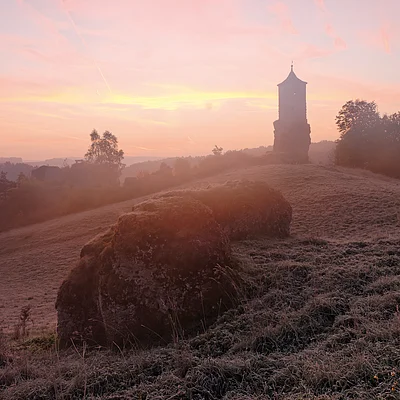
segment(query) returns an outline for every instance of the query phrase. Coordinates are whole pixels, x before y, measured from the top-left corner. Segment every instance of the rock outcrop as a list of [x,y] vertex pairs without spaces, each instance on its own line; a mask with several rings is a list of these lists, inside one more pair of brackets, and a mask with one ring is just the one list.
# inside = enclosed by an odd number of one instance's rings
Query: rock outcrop
[[164,194],[165,197],[180,195],[190,196],[200,201],[211,209],[216,220],[223,228],[230,239],[235,240],[253,238],[259,235],[263,235],[271,237],[287,237],[290,233],[290,225],[292,217],[292,209],[289,203],[280,192],[272,188],[263,182],[258,182],[242,180],[243,181],[230,181],[223,185],[217,185],[204,190],[192,190],[176,191]]
[[198,191],[175,191],[136,205],[133,211],[120,217],[115,225],[106,232],[95,237],[82,248],[80,261],[60,287],[56,304],[58,316],[58,333],[61,345],[67,345],[76,340],[98,345],[153,345],[165,343],[206,329],[222,313],[237,303],[241,286],[240,267],[231,252],[230,239],[241,239],[261,234],[277,237],[288,236],[291,217],[291,207],[280,193],[270,188],[265,183],[243,182],[233,182]]
[[223,312],[235,303],[237,296],[237,276],[228,238],[214,218],[210,209],[199,201],[189,197],[172,197],[152,200],[141,204],[136,211],[120,217],[116,225],[106,233],[95,238],[82,249],[80,262],[60,288],[56,305],[58,313],[58,333],[62,344],[67,344],[71,339],[82,340],[103,345],[112,344],[154,344],[167,342],[184,335],[203,330]]

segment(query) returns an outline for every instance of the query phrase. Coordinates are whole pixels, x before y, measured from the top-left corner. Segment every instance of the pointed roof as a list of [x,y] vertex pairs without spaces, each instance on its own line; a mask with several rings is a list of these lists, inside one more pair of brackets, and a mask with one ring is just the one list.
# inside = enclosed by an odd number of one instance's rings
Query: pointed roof
[[291,70],[287,78],[282,82],[277,85],[277,86],[294,81],[304,83],[302,84],[307,84],[307,82],[300,80],[296,75],[293,70],[293,64],[292,62],[291,69]]

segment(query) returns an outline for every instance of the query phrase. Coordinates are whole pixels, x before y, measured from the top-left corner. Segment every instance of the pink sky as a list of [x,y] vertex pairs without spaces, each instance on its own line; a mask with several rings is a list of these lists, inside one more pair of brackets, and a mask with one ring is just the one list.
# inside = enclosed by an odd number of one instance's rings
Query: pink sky
[[400,30],[397,19],[400,14],[400,2],[396,0],[167,0],[8,0],[2,2],[0,14],[0,156],[18,156],[28,160],[83,155],[89,145],[89,135],[92,129],[112,131],[119,139],[120,146],[127,155],[155,156],[208,154],[216,144],[227,150],[273,144],[273,122],[277,117],[277,84],[287,77],[293,59],[297,76],[308,83],[308,117],[313,141],[336,139],[335,115],[347,100],[357,98],[376,101],[382,114],[399,111],[400,77]]

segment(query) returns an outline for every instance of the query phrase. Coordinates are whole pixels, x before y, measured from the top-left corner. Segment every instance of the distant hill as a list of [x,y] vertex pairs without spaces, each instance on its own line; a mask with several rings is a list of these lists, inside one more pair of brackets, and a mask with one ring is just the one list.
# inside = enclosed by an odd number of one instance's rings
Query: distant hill
[[18,157],[0,157],[0,164],[7,163],[7,162],[15,164],[24,162],[23,161],[23,159]]
[[30,177],[33,166],[23,163],[0,162],[0,172],[5,172],[7,175],[7,179],[11,181],[16,181],[21,172],[22,173],[27,177]]
[[141,156],[124,156],[123,162],[126,166],[130,166],[130,165],[143,162],[160,160],[161,159],[165,158],[166,157],[161,157]]
[[67,165],[71,165],[75,163],[75,160],[81,159],[83,157],[71,157],[67,158],[56,158],[48,159],[40,161],[26,161],[26,163],[34,167],[38,167],[44,165],[62,167]]
[[[126,177],[134,177],[141,171],[146,171],[150,173],[157,171],[163,162],[172,167],[178,157],[168,157],[130,156],[125,156],[123,162],[126,166],[122,174],[121,179],[122,183]],[[309,153],[311,163],[328,165],[333,164],[333,154],[336,142],[324,140],[316,143],[311,143]],[[40,161],[26,161],[23,163],[33,167],[45,165],[62,167],[66,165],[73,165],[75,161],[84,157],[68,157],[66,158],[53,158]],[[252,156],[259,156],[273,150],[273,146],[261,146],[257,148],[247,148],[240,150]],[[0,158],[0,164],[7,162],[15,164],[23,162],[21,157],[11,157],[9,158]],[[192,167],[198,164],[205,156],[183,157],[189,161]],[[20,172],[25,172],[25,168],[22,171],[16,172],[9,175],[9,179],[15,180]]]
[[315,143],[311,143],[309,151],[309,158],[311,163],[315,164],[332,165],[334,161],[334,152],[336,145],[336,141],[329,141],[326,140]]
[[[121,177],[122,182],[128,177],[136,177],[140,171],[145,171],[149,173],[153,173],[159,169],[161,164],[164,163],[172,167],[173,167],[174,163],[178,157],[171,157],[167,158],[160,158],[153,160],[149,160],[141,162],[137,162],[132,164],[128,166],[128,164],[124,158],[124,162],[127,166],[123,169]],[[197,157],[183,157],[191,163],[191,167],[198,163],[200,159],[204,158],[204,156]]]
[[[62,167],[62,166],[74,164],[76,160],[83,159],[83,156],[76,156],[78,157],[54,158],[36,161],[25,161],[25,163],[34,166],[40,166],[45,165]],[[149,160],[153,161],[154,160],[158,160],[164,157],[158,157],[136,156],[125,156],[123,162],[128,166],[135,163],[144,162]],[[19,158],[20,161],[17,162],[22,162],[22,158]],[[0,157],[0,163],[2,160]],[[9,162],[15,162],[14,160]]]
[[[173,168],[174,163],[178,157],[170,157],[168,158],[159,158],[155,160],[149,160],[142,162],[136,162],[135,164],[131,165],[124,160],[126,166],[122,173],[121,179],[122,183],[126,177],[135,177],[141,171],[146,171],[150,173],[157,171],[162,163],[165,163]],[[325,141],[327,140],[315,143],[311,143],[309,153],[310,163],[317,164],[329,165],[333,163],[333,152],[336,145],[334,141]],[[257,148],[247,148],[240,150],[250,155],[257,157],[273,150],[273,146],[261,146]],[[194,157],[190,156],[184,158],[189,161],[192,167],[198,164],[205,156],[198,156]]]

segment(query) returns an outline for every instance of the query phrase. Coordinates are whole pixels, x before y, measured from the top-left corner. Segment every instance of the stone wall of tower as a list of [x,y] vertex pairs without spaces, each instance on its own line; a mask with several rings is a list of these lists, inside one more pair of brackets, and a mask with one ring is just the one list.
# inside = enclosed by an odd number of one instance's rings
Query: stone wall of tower
[[287,83],[289,84],[279,86],[279,119],[282,121],[287,121],[288,123],[295,122],[302,122],[307,120],[306,111],[306,83],[292,81]]
[[306,93],[306,87],[307,83],[300,80],[294,73],[293,68],[285,81],[278,85],[279,89],[279,119],[274,122],[274,152],[284,154],[286,159],[301,163],[308,162],[308,153],[311,142],[310,134],[311,130],[307,120]]

